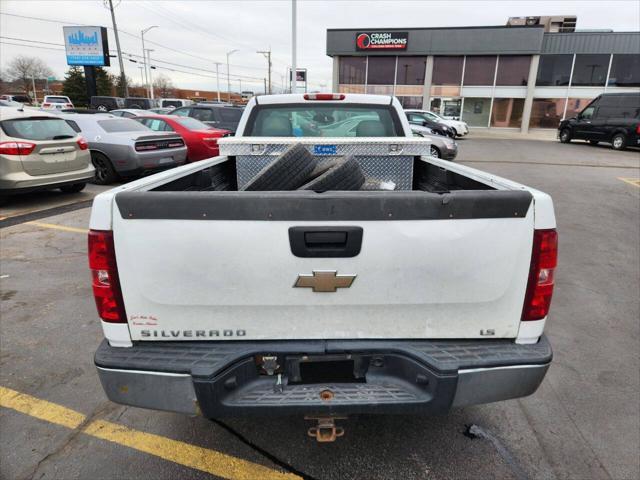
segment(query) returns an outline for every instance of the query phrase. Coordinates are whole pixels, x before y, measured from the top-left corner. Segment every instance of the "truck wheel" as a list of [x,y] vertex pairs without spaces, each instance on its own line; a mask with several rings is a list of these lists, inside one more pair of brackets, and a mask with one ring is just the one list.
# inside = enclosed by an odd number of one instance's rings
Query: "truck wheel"
[[626,135],[622,133],[618,133],[613,136],[611,141],[612,145],[613,150],[624,150],[626,147]]
[[106,185],[112,183],[117,180],[118,176],[109,159],[104,155],[98,152],[91,152],[91,157],[92,163],[95,169],[95,175],[93,183],[100,185]]
[[60,189],[63,193],[77,193],[81,191],[86,187],[86,183],[77,183],[75,184],[62,186]]
[[561,130],[559,138],[561,143],[569,143],[571,140],[571,131],[567,128],[565,128]]
[[108,111],[108,107],[105,105],[103,104],[99,104],[96,109],[99,111],[106,112]]
[[331,190],[359,190],[361,186],[365,183],[365,177],[358,163],[352,155],[343,159],[340,159],[330,162],[320,170],[316,170],[315,175],[312,174],[312,180],[298,189],[302,190],[312,190],[319,193]]
[[294,190],[304,183],[317,165],[317,161],[302,144],[294,144],[277,158],[271,162],[258,173],[255,177],[242,187],[242,191],[281,191]]

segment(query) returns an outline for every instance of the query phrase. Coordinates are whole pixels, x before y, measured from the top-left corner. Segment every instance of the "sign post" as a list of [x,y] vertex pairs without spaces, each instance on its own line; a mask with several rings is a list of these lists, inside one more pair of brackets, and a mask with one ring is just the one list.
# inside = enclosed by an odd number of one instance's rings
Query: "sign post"
[[67,64],[71,66],[83,66],[84,69],[88,100],[86,104],[90,105],[91,97],[97,95],[97,87],[95,66],[110,66],[110,62],[107,33],[106,27],[92,26],[64,26],[63,31],[65,38],[65,47],[67,60]]
[[293,80],[292,69],[289,70],[289,78],[290,84],[304,83],[304,91],[306,94],[307,90],[307,69],[305,68],[299,68],[298,70],[297,68],[295,83]]

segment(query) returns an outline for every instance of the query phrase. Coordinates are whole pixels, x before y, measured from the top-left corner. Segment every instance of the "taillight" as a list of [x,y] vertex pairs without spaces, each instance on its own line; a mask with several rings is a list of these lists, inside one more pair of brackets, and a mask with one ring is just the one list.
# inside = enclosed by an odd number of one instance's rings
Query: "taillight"
[[73,104],[69,103],[68,103],[64,105],[68,108],[73,108]]
[[0,144],[0,154],[9,155],[28,155],[32,153],[36,146],[37,145],[29,142],[4,142]]
[[532,254],[530,270],[522,317],[523,321],[542,319],[547,316],[551,302],[554,285],[554,274],[557,263],[558,240],[556,229],[549,229],[547,230],[535,230],[534,234]]
[[636,127],[636,134],[639,135],[640,135],[640,125],[639,123]]
[[342,94],[334,94],[332,93],[328,94],[320,93],[312,94],[314,93],[310,94],[304,94],[303,98],[306,100],[344,100],[346,95]]
[[49,103],[45,103],[44,102],[43,107],[49,107],[52,105]]
[[154,144],[140,145],[136,144],[135,149],[137,151],[146,151],[157,150],[158,148],[158,146]]
[[78,147],[79,145],[80,150],[86,150],[89,148],[89,144],[88,143],[84,138],[80,137],[77,141]]
[[92,284],[94,296],[99,316],[104,322],[119,323],[126,323],[126,316],[120,287],[116,262],[113,235],[112,231],[103,231],[91,230],[88,235],[88,248],[89,264],[92,275]]

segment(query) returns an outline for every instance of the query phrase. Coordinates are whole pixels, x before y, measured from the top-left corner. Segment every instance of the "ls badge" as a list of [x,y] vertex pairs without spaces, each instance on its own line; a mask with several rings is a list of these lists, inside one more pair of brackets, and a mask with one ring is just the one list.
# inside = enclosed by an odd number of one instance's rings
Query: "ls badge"
[[353,283],[357,275],[338,275],[336,270],[332,271],[315,271],[311,274],[299,274],[296,283],[294,284],[294,288],[312,288],[314,292],[336,292],[338,288],[349,288]]

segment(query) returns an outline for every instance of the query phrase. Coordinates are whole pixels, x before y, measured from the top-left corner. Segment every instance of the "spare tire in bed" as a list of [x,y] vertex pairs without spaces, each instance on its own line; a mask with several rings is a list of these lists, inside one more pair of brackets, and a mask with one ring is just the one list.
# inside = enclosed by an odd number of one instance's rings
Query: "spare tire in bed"
[[312,190],[318,192],[323,192],[331,190],[359,190],[365,181],[365,177],[358,163],[352,155],[348,157],[332,161],[316,169],[310,176],[311,180],[307,183],[299,188],[301,190]]
[[302,144],[294,144],[274,160],[262,169],[259,173],[243,186],[241,190],[248,191],[275,191],[294,190],[301,186],[313,171],[317,164],[317,161]]

